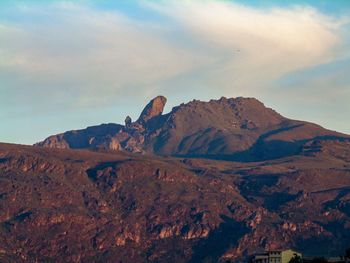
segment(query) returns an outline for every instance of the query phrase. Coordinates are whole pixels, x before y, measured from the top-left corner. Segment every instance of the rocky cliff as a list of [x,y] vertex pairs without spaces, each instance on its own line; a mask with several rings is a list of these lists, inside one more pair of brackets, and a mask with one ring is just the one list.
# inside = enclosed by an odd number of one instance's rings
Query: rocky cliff
[[133,122],[130,117],[126,118],[125,125],[113,124],[105,124],[81,130],[66,132],[62,134],[51,136],[36,145],[50,148],[79,149],[100,149],[117,150],[142,153],[154,153],[160,155],[167,155],[193,157],[198,157],[242,161],[251,161],[278,158],[300,153],[304,144],[314,139],[322,139],[326,140],[340,138],[347,138],[347,135],[327,130],[315,124],[306,122],[287,119],[254,98],[223,98],[206,102],[196,100],[175,107],[167,114],[162,114],[167,99],[162,96],[157,96],[145,107],[137,121]]
[[0,145],[0,262],[117,262],[226,262],[240,262],[256,251],[291,247],[309,255],[327,253],[338,256],[350,242],[350,153],[349,142],[339,141],[313,141],[303,148],[303,155],[261,162],[243,163],[183,158],[164,158],[118,152],[103,153],[80,150],[49,149],[5,144]]
[[350,136],[324,129],[316,124],[287,119],[254,98],[223,98],[206,102],[196,100],[174,107],[168,114],[163,114],[166,98],[158,96],[149,103],[135,122],[126,117],[125,125],[105,124],[52,136],[33,147],[0,144],[0,262],[34,262],[38,261],[73,262],[141,262],[241,262],[257,251],[290,247],[309,255],[322,255],[326,250],[329,255],[339,255],[350,243]]

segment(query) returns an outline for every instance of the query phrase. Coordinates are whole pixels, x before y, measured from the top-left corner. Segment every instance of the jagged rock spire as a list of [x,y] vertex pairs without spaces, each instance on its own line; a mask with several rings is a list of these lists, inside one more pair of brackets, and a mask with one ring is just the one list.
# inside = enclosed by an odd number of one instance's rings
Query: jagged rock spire
[[125,119],[125,127],[128,127],[126,128],[130,127],[130,126],[132,122],[132,120],[130,116],[127,116]]
[[139,123],[146,123],[146,122],[154,117],[161,115],[163,113],[164,107],[167,101],[167,99],[163,96],[157,96],[148,103],[142,112],[138,120]]

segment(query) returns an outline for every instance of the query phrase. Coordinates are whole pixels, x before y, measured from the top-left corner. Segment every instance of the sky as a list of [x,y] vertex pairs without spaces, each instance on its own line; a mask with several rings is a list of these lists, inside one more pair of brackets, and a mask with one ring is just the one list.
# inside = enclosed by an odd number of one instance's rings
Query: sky
[[193,99],[208,100],[223,97],[254,97],[286,117],[314,122],[330,129],[350,134],[350,1],[346,0],[297,0],[293,1],[273,0],[220,1],[216,0],[153,0],[128,1],[80,0],[74,1],[0,0],[0,142],[32,144],[53,134],[103,123],[123,123],[128,114],[135,120],[149,100],[158,95],[165,95],[168,99],[166,111],[179,104]]

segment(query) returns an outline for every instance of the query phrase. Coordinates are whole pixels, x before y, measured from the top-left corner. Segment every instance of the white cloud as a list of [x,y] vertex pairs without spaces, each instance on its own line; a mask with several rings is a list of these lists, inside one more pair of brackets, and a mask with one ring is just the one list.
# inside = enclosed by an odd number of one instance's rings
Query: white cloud
[[171,4],[163,2],[148,4],[159,12],[171,17],[180,23],[191,34],[198,38],[200,42],[213,48],[219,49],[225,59],[220,66],[215,65],[214,71],[210,77],[223,80],[221,85],[225,86],[225,82],[234,84],[234,89],[240,89],[243,94],[245,89],[256,92],[260,88],[265,88],[274,80],[290,72],[327,62],[336,57],[335,47],[340,43],[339,28],[344,23],[343,19],[335,19],[324,15],[309,7],[296,7],[292,9],[256,9],[232,3],[213,1],[172,1]]
[[[59,86],[68,93],[74,89],[73,93],[78,93],[79,102],[96,104],[96,101],[104,102],[109,99],[111,93],[119,95],[123,92],[127,92],[130,87],[138,87],[139,94],[148,93],[145,89],[168,78],[172,78],[182,73],[187,72],[207,61],[206,55],[193,55],[191,49],[180,48],[166,39],[165,33],[170,30],[161,26],[130,19],[120,13],[95,10],[75,4],[68,3],[34,8],[22,5],[21,10],[26,16],[33,17],[40,21],[28,24],[22,24],[18,27],[1,26],[7,30],[0,30],[0,39],[5,40],[0,43],[0,52],[4,54],[0,67],[4,70],[8,70],[20,77],[17,88],[25,88],[40,92],[44,89],[56,90]],[[24,81],[30,85],[24,85]]]
[[[342,18],[328,16],[308,7],[260,9],[222,1],[144,1],[142,6],[149,17],[153,13],[157,18],[140,18],[112,10],[108,11],[87,5],[86,1],[75,3],[68,1],[52,4],[12,6],[12,16],[20,19],[0,23],[0,92],[7,95],[0,97],[0,102],[3,116],[28,113],[29,109],[44,114],[48,112],[90,107],[114,105],[131,96],[140,103],[159,93],[176,97],[173,101],[180,102],[194,98],[205,99],[212,97],[244,95],[265,98],[271,97],[286,103],[291,92],[276,91],[276,82],[284,76],[334,61],[349,53],[350,38],[345,37],[349,29],[343,25],[348,22]],[[305,77],[303,87],[315,84],[315,76],[310,81]],[[312,96],[313,92],[307,92],[304,96]],[[318,100],[328,100],[326,95]],[[136,105],[129,105],[131,112]],[[294,91],[292,98],[298,97]]]

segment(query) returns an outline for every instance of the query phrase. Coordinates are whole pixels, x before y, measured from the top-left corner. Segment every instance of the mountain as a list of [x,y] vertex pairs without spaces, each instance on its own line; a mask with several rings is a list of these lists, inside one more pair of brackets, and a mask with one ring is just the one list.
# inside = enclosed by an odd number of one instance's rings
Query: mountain
[[289,247],[294,248],[309,255],[339,255],[350,243],[350,142],[346,140],[323,140],[315,139],[304,144],[299,155],[258,162],[231,162],[219,160],[164,157],[128,153],[124,151],[113,151],[97,152],[85,150],[51,149],[40,147],[0,144],[0,262],[211,262],[240,262],[256,251]]
[[223,98],[204,102],[195,100],[175,107],[167,114],[162,114],[167,100],[162,96],[157,96],[145,107],[137,121],[133,122],[129,116],[125,119],[125,125],[113,124],[104,124],[81,130],[70,131],[50,137],[35,145],[49,148],[78,149],[96,149],[119,150],[133,152],[188,157],[199,157],[239,161],[256,161],[277,158],[299,154],[304,144],[316,139],[328,140],[349,138],[349,136],[325,129],[318,125],[306,122],[293,120],[284,117],[273,110],[264,106],[261,102],[253,98]]
[[34,146],[0,144],[0,262],[193,262],[245,262],[253,253],[268,249],[293,248],[307,255],[339,256],[350,243],[350,136],[325,129],[315,124],[287,119],[254,98],[223,98],[206,102],[194,101],[174,107],[168,114],[162,114],[167,99],[159,95],[148,103],[136,121],[127,116],[124,124],[105,124],[52,136]]

